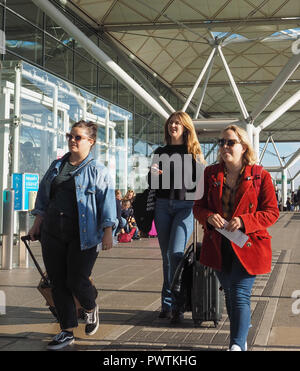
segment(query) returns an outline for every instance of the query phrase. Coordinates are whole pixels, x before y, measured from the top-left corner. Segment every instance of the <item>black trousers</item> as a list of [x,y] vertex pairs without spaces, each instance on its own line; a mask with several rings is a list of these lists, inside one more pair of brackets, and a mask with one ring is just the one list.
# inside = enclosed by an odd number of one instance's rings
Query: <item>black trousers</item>
[[96,246],[87,250],[81,250],[79,233],[78,222],[70,219],[63,215],[46,215],[43,224],[41,236],[42,253],[45,266],[48,276],[52,285],[52,290],[53,298],[61,328],[62,329],[77,327],[78,325],[76,308],[73,295],[75,295],[82,307],[87,310],[91,310],[95,308],[96,304],[95,299],[95,291],[89,279],[98,254]]

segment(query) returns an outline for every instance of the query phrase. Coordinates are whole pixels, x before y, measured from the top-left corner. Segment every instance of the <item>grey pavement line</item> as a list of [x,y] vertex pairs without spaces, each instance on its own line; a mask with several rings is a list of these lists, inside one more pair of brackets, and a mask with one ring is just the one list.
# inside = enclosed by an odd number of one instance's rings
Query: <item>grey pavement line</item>
[[[113,341],[117,340],[120,336],[129,330],[135,327],[135,325],[119,325],[117,329],[113,330],[112,333],[103,338],[102,340],[108,340]],[[161,298],[158,298],[152,303],[146,307],[144,309],[145,312],[150,311],[156,311],[160,306],[161,302]],[[146,315],[143,313],[139,312],[135,317],[136,319],[140,319],[141,320]]]
[[[282,264],[275,284],[272,291],[272,296],[278,296],[275,298],[269,298],[267,306],[259,329],[254,341],[253,346],[254,347],[256,346],[263,347],[267,346],[272,327],[272,325],[276,312],[277,307],[284,282],[286,275],[288,264]],[[290,260],[291,252],[290,250],[286,252],[284,257],[283,262],[288,263]],[[261,348],[261,350],[266,350],[265,348]]]
[[[150,272],[146,275],[139,278],[124,285],[119,288],[115,289],[114,292],[123,290],[140,281],[144,279],[148,276],[153,274],[154,272],[159,271],[160,273],[161,269],[162,268],[158,268],[155,270]],[[101,298],[102,300],[105,299],[110,296],[114,294],[113,292],[102,295]]]

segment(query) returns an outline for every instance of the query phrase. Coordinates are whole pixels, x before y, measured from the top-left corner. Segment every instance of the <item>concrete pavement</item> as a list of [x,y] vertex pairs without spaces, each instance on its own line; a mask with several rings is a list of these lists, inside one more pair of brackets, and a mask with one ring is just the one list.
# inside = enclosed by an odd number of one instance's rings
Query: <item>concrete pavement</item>
[[[162,281],[162,264],[157,238],[136,240],[128,244],[119,244],[111,250],[101,252],[94,267],[93,278],[99,293],[97,301],[100,307],[100,326],[98,332],[90,337],[85,336],[83,322],[75,331],[76,343],[64,350],[100,350],[104,351],[123,350],[163,350],[167,351],[186,350],[224,350],[228,348],[229,324],[226,312],[216,329],[212,323],[204,323],[199,327],[195,327],[191,318],[191,313],[186,313],[184,324],[170,327],[169,320],[158,319],[160,304],[160,293]],[[283,212],[274,226],[269,229],[272,239],[273,255],[272,270],[270,274],[257,277],[253,290],[252,305],[252,327],[249,332],[248,347],[250,351],[289,350],[300,350],[300,298],[300,261],[300,212]],[[59,327],[36,288],[40,276],[31,261],[29,269],[16,268],[10,271],[0,270],[0,291],[6,302],[6,313],[0,315],[0,351],[41,351],[46,349],[46,345],[59,330]],[[31,243],[32,248],[38,260],[42,263],[39,243]]]

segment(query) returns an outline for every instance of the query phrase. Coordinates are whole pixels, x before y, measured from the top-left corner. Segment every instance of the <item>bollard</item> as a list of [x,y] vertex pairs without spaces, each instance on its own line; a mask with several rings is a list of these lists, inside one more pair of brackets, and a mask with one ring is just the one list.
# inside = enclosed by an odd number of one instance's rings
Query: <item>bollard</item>
[[19,268],[28,268],[29,261],[28,260],[28,252],[24,244],[21,240],[21,237],[28,234],[29,228],[29,212],[27,211],[20,211],[18,212],[19,218],[19,231],[18,252],[18,264]]
[[2,252],[2,261],[1,259],[2,264],[1,269],[12,270],[13,252],[14,226],[14,189],[5,189],[3,192],[3,229]]

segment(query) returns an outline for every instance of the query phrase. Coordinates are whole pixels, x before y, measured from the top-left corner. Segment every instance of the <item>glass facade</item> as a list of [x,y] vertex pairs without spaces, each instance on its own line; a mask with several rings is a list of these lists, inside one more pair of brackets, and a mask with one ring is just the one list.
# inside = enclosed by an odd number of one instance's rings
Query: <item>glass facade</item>
[[[6,53],[2,57],[3,61],[25,60],[73,84],[129,111],[133,114],[133,119],[129,126],[129,134],[131,141],[132,151],[149,156],[154,148],[163,142],[160,128],[163,124],[162,120],[140,101],[124,86],[113,76],[103,69],[85,50],[82,45],[78,43],[51,19],[47,16],[29,0],[18,1],[14,0],[0,1],[0,15],[3,19],[2,28],[6,36]],[[126,71],[130,75],[134,78],[126,65],[122,65],[113,51],[91,27],[69,12],[63,13],[70,19],[97,45]],[[160,82],[150,76],[148,77],[158,90],[165,89]],[[172,103],[176,110],[181,104],[174,95]],[[145,129],[141,134],[141,128]],[[55,5],[59,6],[54,0]]]
[[[42,174],[51,159],[64,150],[64,134],[68,120],[72,123],[82,118],[83,113],[91,119],[107,120],[106,113],[109,105],[109,121],[116,123],[107,131],[104,126],[99,125],[99,147],[96,152],[105,162],[114,157],[112,167],[116,168],[116,186],[125,191],[128,187],[139,191],[142,187],[137,180],[142,178],[147,167],[150,155],[157,146],[163,144],[163,121],[135,96],[112,75],[105,70],[85,51],[84,47],[77,42],[29,0],[0,0],[0,15],[1,27],[6,37],[6,53],[2,55],[2,63],[5,69],[5,77],[3,72],[3,81],[9,81],[13,84],[15,63],[21,60],[28,62],[23,65],[26,77],[22,77],[22,89],[28,89],[28,96],[21,96],[21,114],[24,119],[20,128],[20,171],[30,171],[35,168]],[[133,78],[128,66],[123,64],[107,43],[88,25],[74,14],[65,10],[57,1],[52,1],[71,21]],[[163,95],[175,109],[180,109],[183,103],[157,79],[143,71],[149,80]],[[54,99],[54,91],[52,86],[43,83],[43,78],[48,79],[51,83],[59,85],[55,118],[51,105]],[[121,118],[119,112],[127,115],[126,132]],[[38,110],[32,99],[40,99],[39,94],[43,94],[43,101],[39,101]],[[27,69],[42,78],[34,81]],[[77,95],[88,102],[85,106],[80,105]],[[107,147],[106,139],[110,143],[115,140],[115,147]],[[126,165],[122,154],[125,149],[127,154]],[[46,156],[37,153],[42,149]],[[13,105],[13,95],[11,95],[11,105]],[[29,157],[29,147],[33,148]],[[42,127],[43,134],[38,134]]]

